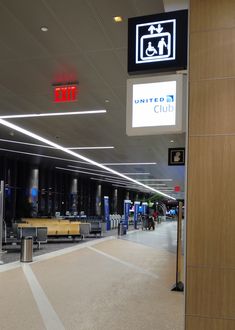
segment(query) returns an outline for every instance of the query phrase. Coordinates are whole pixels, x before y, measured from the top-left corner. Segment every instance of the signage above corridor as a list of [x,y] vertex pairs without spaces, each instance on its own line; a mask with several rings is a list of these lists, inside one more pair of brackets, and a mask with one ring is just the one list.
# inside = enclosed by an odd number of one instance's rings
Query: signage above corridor
[[187,10],[183,10],[181,11],[171,12],[160,14],[147,16],[137,17],[129,19],[128,28],[128,73],[135,73],[143,71],[166,71],[184,69],[187,67]]

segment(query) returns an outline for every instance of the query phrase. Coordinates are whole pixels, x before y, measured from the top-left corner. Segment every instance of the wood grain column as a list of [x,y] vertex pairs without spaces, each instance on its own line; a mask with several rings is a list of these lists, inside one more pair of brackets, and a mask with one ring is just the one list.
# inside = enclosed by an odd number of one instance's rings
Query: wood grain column
[[190,5],[189,94],[189,144],[188,177],[187,230],[186,291],[186,330],[230,330],[235,329],[235,0],[191,0]]

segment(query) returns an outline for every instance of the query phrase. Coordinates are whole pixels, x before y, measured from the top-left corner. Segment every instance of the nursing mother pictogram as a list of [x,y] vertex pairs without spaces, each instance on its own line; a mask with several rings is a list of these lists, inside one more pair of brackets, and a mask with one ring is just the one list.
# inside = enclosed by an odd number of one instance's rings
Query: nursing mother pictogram
[[163,61],[168,60],[175,60],[175,51],[176,33],[175,35],[176,27],[176,19],[170,20],[140,24],[136,26],[136,63],[151,62]]

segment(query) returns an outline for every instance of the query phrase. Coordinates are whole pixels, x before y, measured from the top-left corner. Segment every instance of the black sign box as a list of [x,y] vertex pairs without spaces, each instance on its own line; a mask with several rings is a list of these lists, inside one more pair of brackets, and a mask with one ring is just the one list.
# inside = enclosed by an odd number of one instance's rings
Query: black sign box
[[173,71],[187,68],[187,41],[188,19],[188,10],[180,10],[182,11],[169,12],[160,14],[138,17],[130,18],[128,21],[128,73],[137,73]]
[[181,166],[185,165],[185,148],[169,148],[168,151],[168,166]]

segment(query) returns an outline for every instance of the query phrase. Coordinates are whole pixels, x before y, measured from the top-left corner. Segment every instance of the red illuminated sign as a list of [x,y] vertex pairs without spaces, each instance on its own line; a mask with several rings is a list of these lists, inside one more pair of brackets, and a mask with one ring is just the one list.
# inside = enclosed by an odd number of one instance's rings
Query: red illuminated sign
[[175,186],[174,189],[175,192],[180,192],[180,186]]
[[76,85],[71,85],[67,86],[58,86],[54,87],[54,102],[58,103],[65,102],[73,102],[77,100],[78,88]]

